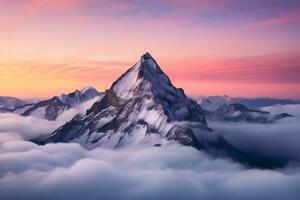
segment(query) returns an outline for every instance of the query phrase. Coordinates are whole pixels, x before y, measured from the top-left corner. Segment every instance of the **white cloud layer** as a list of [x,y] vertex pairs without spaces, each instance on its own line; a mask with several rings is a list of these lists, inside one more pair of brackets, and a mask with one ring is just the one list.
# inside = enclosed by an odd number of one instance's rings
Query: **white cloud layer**
[[271,199],[298,199],[300,192],[300,174],[296,172],[290,172],[250,169],[245,169],[241,166],[222,159],[213,159],[191,147],[184,147],[180,145],[142,149],[112,150],[107,150],[99,148],[91,151],[87,151],[77,144],[49,144],[45,146],[38,146],[29,142],[21,141],[13,141],[2,145],[0,161],[0,193],[3,199],[110,199],[225,199]]
[[[178,144],[174,144],[167,146],[136,149],[111,150],[99,148],[87,151],[78,144],[48,144],[42,147],[24,140],[40,133],[45,133],[64,121],[46,122],[35,119],[12,116],[8,119],[0,118],[0,158],[0,199],[27,200],[43,199],[47,200],[74,199],[103,199],[107,200],[114,199],[170,199],[174,200],[181,199],[204,199],[209,200],[228,199],[251,200],[255,199],[290,200],[298,200],[300,195],[300,169],[296,167],[291,167],[279,170],[247,169],[240,165],[224,159],[215,159],[191,147],[185,147]],[[295,118],[288,119],[269,126],[250,124],[212,124],[212,127],[238,145],[245,145],[248,150],[259,149],[260,153],[276,152],[282,149],[283,153],[279,156],[296,157],[300,154],[293,152],[299,150],[296,144],[300,142],[296,130],[300,112],[300,107],[273,107],[268,109],[286,110],[290,109],[294,112]],[[288,143],[291,142],[292,152],[288,151]]]

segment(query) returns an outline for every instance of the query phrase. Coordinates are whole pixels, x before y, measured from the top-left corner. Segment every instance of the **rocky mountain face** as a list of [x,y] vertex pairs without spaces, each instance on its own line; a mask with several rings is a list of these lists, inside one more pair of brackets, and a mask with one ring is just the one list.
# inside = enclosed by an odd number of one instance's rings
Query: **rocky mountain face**
[[31,116],[49,120],[54,120],[61,114],[65,111],[78,105],[81,103],[85,102],[99,96],[99,94],[96,89],[95,89],[91,87],[87,87],[89,88],[85,88],[81,91],[77,90],[75,92],[67,94],[62,94],[62,95],[57,97],[57,96],[51,98],[51,99],[40,101],[36,103],[22,105],[15,108],[9,111],[16,114],[20,114],[22,116]]
[[62,142],[73,142],[78,143],[88,149],[97,147],[118,148],[137,146],[159,146],[174,142],[178,142],[184,145],[192,146],[200,150],[204,150],[214,156],[225,156],[251,166],[266,167],[273,167],[282,166],[285,162],[269,160],[263,156],[252,155],[241,151],[230,144],[220,135],[215,134],[209,127],[205,118],[206,113],[196,101],[190,99],[185,95],[184,91],[173,86],[170,80],[149,53],[145,53],[137,63],[112,84],[112,86],[105,93],[102,99],[98,101],[87,111],[85,115],[78,115],[61,127],[45,138],[37,138],[32,141],[41,144]]

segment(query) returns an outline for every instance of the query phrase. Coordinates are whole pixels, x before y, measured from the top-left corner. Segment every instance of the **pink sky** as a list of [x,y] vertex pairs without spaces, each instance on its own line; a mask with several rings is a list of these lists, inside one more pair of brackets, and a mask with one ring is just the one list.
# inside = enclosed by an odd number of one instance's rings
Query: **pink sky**
[[253,97],[262,96],[300,98],[300,2],[295,0],[288,1],[276,0],[256,0],[249,2],[234,0],[219,1],[213,0],[184,1],[180,0],[169,0],[157,1],[135,0],[131,1],[121,0],[114,1],[102,0],[62,0],[58,3],[50,0],[2,0],[0,6],[0,94],[25,98],[57,95],[63,92],[70,92],[75,89],[90,85],[94,86],[99,90],[104,90],[128,68],[132,66],[145,51],[149,51],[169,76],[176,86],[184,88],[187,93],[195,95],[224,95]]

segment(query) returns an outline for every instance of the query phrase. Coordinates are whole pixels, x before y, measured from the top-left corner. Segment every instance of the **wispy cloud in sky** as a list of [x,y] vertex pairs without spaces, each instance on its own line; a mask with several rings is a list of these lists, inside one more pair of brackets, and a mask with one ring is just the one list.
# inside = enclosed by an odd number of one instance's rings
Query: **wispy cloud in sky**
[[[202,60],[200,59],[190,63],[189,62],[190,66],[194,66],[194,68],[190,70],[186,71],[174,71],[170,73],[178,72],[177,76],[184,74],[187,79],[205,80],[222,81],[239,82],[282,83],[295,83],[299,84],[300,82],[298,75],[300,72],[300,52],[290,52],[283,54],[276,54],[256,56],[241,58],[237,59],[209,60]],[[182,61],[182,65],[185,63]],[[198,68],[195,66],[199,66]]]
[[299,10],[293,11],[290,13],[283,13],[278,16],[269,17],[264,19],[259,19],[261,20],[254,21],[246,25],[246,28],[266,28],[279,26],[286,25],[291,25],[295,24],[296,25],[300,23],[300,8]]

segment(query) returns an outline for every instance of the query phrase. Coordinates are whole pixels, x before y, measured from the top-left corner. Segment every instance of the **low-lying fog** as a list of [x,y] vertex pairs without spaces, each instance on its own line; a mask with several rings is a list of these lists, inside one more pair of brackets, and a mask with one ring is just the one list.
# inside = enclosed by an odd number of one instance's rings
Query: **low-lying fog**
[[[273,170],[247,169],[243,166],[225,159],[211,157],[191,147],[187,147],[177,144],[159,147],[112,150],[97,148],[88,152],[77,144],[50,144],[41,146],[25,141],[40,134],[49,133],[67,121],[78,111],[72,110],[53,122],[29,117],[22,117],[11,114],[0,114],[0,199],[50,199],[177,199],[247,199],[298,200],[300,195],[300,169],[292,163],[288,168]],[[233,144],[244,150],[275,157],[281,157],[296,161],[300,159],[300,105],[271,106],[263,109],[273,112],[286,112],[295,116],[291,118],[287,118],[272,124],[229,123],[209,122],[209,126]]]

